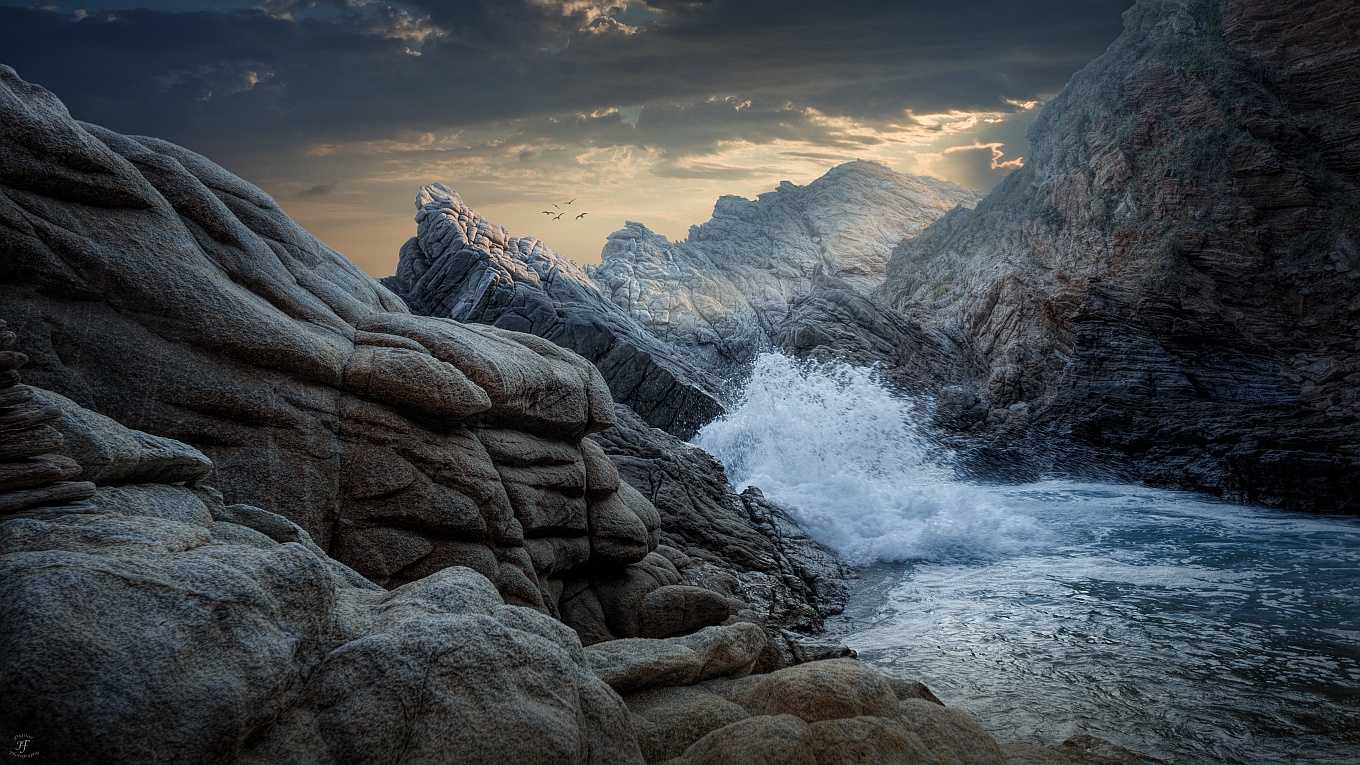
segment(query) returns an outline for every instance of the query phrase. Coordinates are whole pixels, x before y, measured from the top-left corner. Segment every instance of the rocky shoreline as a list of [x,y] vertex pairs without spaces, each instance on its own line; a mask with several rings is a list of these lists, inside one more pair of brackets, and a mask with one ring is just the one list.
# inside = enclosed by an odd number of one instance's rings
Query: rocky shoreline
[[[1127,33],[1042,112],[1033,157],[988,197],[854,162],[805,187],[788,186],[754,201],[723,198],[712,221],[674,244],[635,224],[611,238],[605,264],[585,271],[534,239],[511,237],[441,186],[425,186],[397,274],[379,283],[299,227],[263,192],[185,148],[74,121],[52,93],[0,72],[0,487],[0,729],[35,742],[50,761],[529,763],[937,763],[1030,765],[1137,763],[1136,755],[1088,736],[1051,747],[999,743],[965,712],[945,706],[919,682],[882,676],[818,636],[825,619],[845,608],[847,569],[755,488],[737,494],[716,459],[683,441],[723,410],[726,382],[759,350],[877,365],[898,388],[934,396],[936,425],[972,446],[975,466],[1028,470],[1035,442],[1075,462],[1088,455],[1139,480],[1300,509],[1356,511],[1356,230],[1358,49],[1335,37],[1357,11],[1341,1],[1272,10],[1240,3],[1142,0],[1126,15]],[[725,258],[708,282],[691,277]],[[893,209],[876,219],[866,199]]]
[[[756,492],[735,495],[716,461],[613,402],[601,371],[581,357],[535,335],[410,314],[401,300],[296,226],[260,191],[182,148],[74,122],[54,97],[0,69],[0,166],[5,232],[0,302],[9,322],[0,332],[0,689],[4,732],[28,737],[50,761],[699,763],[744,762],[1006,762],[1001,747],[967,713],[941,706],[921,684],[887,679],[814,638],[823,618],[844,604],[843,567]],[[1061,763],[1079,744],[1049,752]]]

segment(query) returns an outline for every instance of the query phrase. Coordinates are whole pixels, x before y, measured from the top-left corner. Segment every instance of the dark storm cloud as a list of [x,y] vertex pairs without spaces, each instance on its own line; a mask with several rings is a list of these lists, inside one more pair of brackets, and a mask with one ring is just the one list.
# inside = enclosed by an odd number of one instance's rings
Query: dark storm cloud
[[204,0],[187,12],[140,9],[77,13],[70,2],[52,9],[0,7],[0,59],[64,99],[75,116],[125,132],[156,134],[211,153],[294,148],[307,144],[365,140],[514,120],[646,105],[635,127],[615,119],[587,123],[606,131],[632,130],[631,141],[684,153],[701,153],[726,139],[764,140],[808,138],[819,129],[806,119],[805,109],[869,120],[903,120],[903,111],[1005,110],[1003,99],[1025,101],[1053,93],[1117,35],[1120,14],[1130,0],[1015,0],[844,2],[789,0],[624,3],[514,0],[410,0],[389,5],[273,0],[257,7]]

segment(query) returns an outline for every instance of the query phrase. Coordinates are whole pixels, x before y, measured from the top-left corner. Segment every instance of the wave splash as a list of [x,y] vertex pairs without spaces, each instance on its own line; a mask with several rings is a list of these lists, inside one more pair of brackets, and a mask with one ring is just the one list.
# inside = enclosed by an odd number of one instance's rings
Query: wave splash
[[1014,511],[987,489],[956,481],[949,466],[953,454],[928,438],[920,426],[919,402],[890,395],[870,370],[841,363],[820,364],[797,361],[776,353],[758,357],[751,380],[728,415],[702,428],[693,441],[719,459],[739,490],[754,485],[787,511],[805,530],[848,562],[859,565],[880,561],[988,559],[1018,553],[1040,542],[1045,533],[1032,517]]

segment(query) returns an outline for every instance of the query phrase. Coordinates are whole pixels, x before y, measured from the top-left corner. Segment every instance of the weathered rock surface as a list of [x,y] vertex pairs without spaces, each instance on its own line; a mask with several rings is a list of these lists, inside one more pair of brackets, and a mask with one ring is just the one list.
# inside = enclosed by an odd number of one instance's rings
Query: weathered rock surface
[[[100,431],[101,414],[145,432],[71,440],[71,456],[85,464],[86,478],[108,485],[207,480],[222,491],[225,506],[277,507],[324,551],[377,583],[394,588],[452,566],[465,565],[492,580],[506,601],[556,614],[566,578],[619,577],[658,545],[658,514],[643,497],[619,481],[611,462],[583,435],[612,425],[615,409],[598,369],[572,352],[537,336],[411,314],[401,300],[294,224],[265,194],[190,151],[154,139],[128,137],[73,121],[53,95],[0,68],[0,301],[19,337],[0,364],[30,358],[26,378],[93,412],[46,405],[13,387],[0,400],[0,428],[22,429],[25,440],[0,449],[0,459],[21,458],[2,501],[17,508],[69,499],[93,489],[77,481],[20,488],[27,475],[61,480],[70,465],[58,458],[35,458],[56,446],[57,429]],[[695,622],[673,628],[698,629],[713,620],[712,612],[694,612]]]
[[[919,699],[934,697],[920,683],[887,680],[855,661],[816,662],[766,675],[749,675],[773,649],[768,631],[753,623],[712,626],[681,638],[611,640],[583,648],[577,632],[538,610],[508,605],[492,581],[469,568],[453,565],[387,592],[324,553],[299,525],[258,507],[225,504],[220,493],[201,482],[213,469],[209,459],[187,445],[131,430],[49,391],[25,388],[30,401],[52,409],[57,445],[70,444],[70,478],[87,470],[96,477],[91,501],[26,507],[0,517],[0,712],[0,730],[20,730],[41,744],[44,761],[74,763],[130,760],[261,763],[563,763],[632,765],[644,762],[994,763],[998,745],[966,715]],[[707,591],[673,584],[649,590],[642,597],[667,613]],[[668,581],[680,578],[667,558],[651,552],[637,567]],[[0,430],[0,449],[34,442],[24,430]],[[17,387],[12,368],[0,396]],[[0,344],[15,339],[0,326]]]
[[999,744],[966,713],[912,697],[898,698],[888,680],[853,659],[838,659],[804,664],[763,675],[715,678],[692,686],[672,687],[663,682],[624,694],[643,754],[649,763],[731,765],[803,763],[810,765],[1005,765]]
[[876,163],[857,161],[838,166],[803,188],[788,182],[754,200],[726,195],[717,201],[711,221],[691,228],[687,239],[675,243],[635,222],[610,236],[600,264],[586,269],[600,289],[652,333],[686,352],[705,368],[729,376],[761,351],[770,349],[789,312],[788,301],[807,293],[817,272],[844,280],[854,290],[865,292],[881,283],[892,248],[904,237],[914,234],[955,206],[976,204],[982,193],[936,179],[898,174]]
[[[225,503],[216,491],[198,483],[211,464],[187,445],[135,431],[38,389],[37,398],[53,402],[76,467],[96,479],[90,502],[25,508],[0,519],[0,729],[32,735],[45,761],[66,763],[144,761],[278,763],[448,762],[641,763],[625,705],[590,669],[575,633],[551,617],[527,608],[507,606],[491,581],[468,568],[452,567],[388,592],[326,556],[303,529],[270,511]],[[0,444],[21,442],[25,434],[5,431]]]
[[83,501],[95,495],[95,485],[87,480],[71,480],[82,476],[80,464],[59,451],[63,445],[62,434],[51,424],[61,417],[61,410],[44,400],[39,391],[19,383],[18,369],[27,362],[27,355],[13,350],[17,334],[7,329],[7,323],[0,319],[0,515],[37,510],[55,506],[88,507]]
[[681,581],[728,595],[732,615],[782,631],[786,660],[800,661],[818,657],[827,650],[841,651],[844,647],[798,648],[802,637],[820,631],[824,617],[838,613],[845,607],[847,570],[833,555],[799,528],[781,509],[766,501],[756,488],[739,495],[733,491],[721,464],[708,453],[645,424],[635,415],[619,404],[616,426],[591,436],[614,463],[622,479],[635,488],[659,511],[662,545],[653,555],[666,558]]
[[1360,511],[1360,398],[1360,255],[1356,199],[1360,197],[1360,51],[1349,30],[1360,28],[1360,5],[1344,0],[1304,3],[1143,0],[1126,13],[1126,32],[1043,110],[1031,129],[1028,165],[1009,176],[973,211],[955,211],[899,247],[880,295],[911,322],[934,327],[958,326],[964,337],[945,383],[958,386],[941,398],[954,427],[989,439],[1015,463],[1025,456],[1024,438],[1108,447],[1127,457],[1135,476],[1159,485],[1210,492],[1234,499],[1312,510]]
[[533,238],[512,238],[505,229],[487,221],[447,187],[437,184],[423,187],[416,198],[418,233],[403,246],[396,273],[382,282],[407,301],[416,313],[490,325],[540,336],[578,353],[599,367],[615,401],[626,404],[650,424],[687,438],[722,411],[715,395],[717,387],[705,374],[642,329],[626,312],[606,300],[580,266]]

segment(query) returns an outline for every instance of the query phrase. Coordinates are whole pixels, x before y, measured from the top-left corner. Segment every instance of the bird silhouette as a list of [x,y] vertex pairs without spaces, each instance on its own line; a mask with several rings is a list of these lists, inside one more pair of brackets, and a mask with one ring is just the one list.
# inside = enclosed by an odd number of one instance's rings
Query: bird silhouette
[[551,216],[555,213],[552,211],[542,211],[543,214]]
[[560,207],[558,204],[554,203],[552,203],[552,206],[559,209],[560,211]]
[[554,217],[551,219],[554,221],[558,220],[563,217],[564,213],[559,213]]
[[578,198],[573,198],[572,200],[565,202],[566,205],[570,205]]
[[576,218],[578,220],[585,217],[588,214],[584,212],[582,213],[577,215]]

